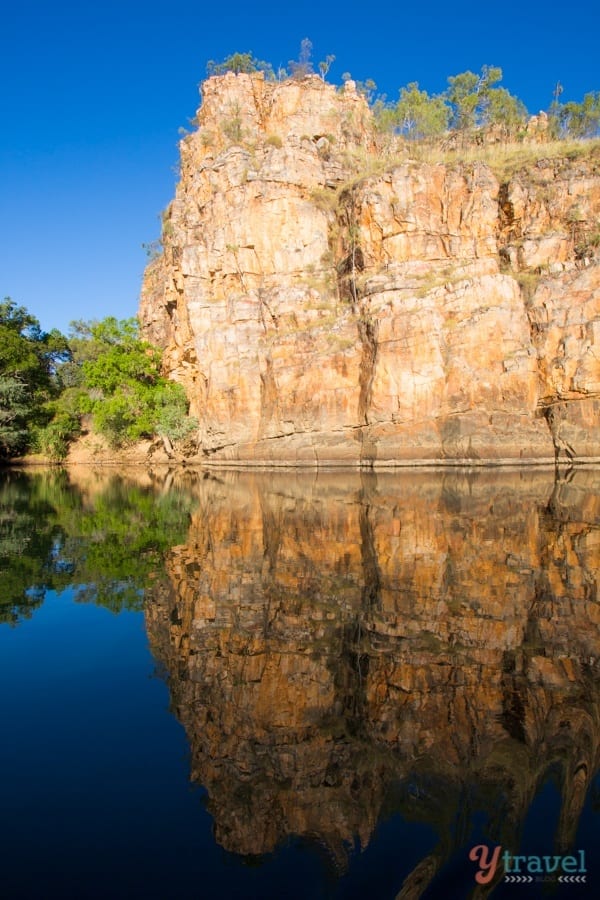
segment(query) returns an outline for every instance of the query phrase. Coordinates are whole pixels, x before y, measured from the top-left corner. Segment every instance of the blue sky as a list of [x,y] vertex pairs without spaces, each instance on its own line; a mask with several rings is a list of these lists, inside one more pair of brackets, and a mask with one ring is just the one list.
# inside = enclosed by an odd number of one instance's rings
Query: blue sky
[[432,94],[444,90],[447,76],[486,64],[502,66],[505,87],[520,97],[532,113],[548,106],[557,80],[564,85],[563,99],[581,99],[585,91],[600,90],[599,34],[600,6],[595,0],[575,0],[558,8],[542,2],[467,3],[361,2],[336,0],[290,4],[268,0],[216,2],[105,0],[101,3],[27,0],[4,5],[0,29],[0,134],[0,296],[10,296],[38,317],[44,329],[57,327],[66,333],[70,320],[135,315],[146,257],[141,245],[159,237],[159,214],[173,196],[179,127],[186,126],[198,107],[198,87],[209,59],[220,60],[238,49],[280,66],[297,57],[301,39],[311,38],[315,63],[332,52],[337,57],[327,79],[339,83],[345,70],[357,79],[374,78],[380,91],[395,100],[399,87],[415,80]]

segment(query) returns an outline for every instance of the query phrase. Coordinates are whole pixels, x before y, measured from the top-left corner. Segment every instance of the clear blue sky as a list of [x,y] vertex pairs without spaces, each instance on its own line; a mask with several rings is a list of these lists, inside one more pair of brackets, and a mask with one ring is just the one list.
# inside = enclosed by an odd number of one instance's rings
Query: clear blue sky
[[159,214],[173,196],[179,127],[188,125],[198,106],[198,89],[208,59],[221,60],[232,52],[249,50],[278,67],[297,57],[301,39],[311,38],[315,63],[330,53],[337,55],[328,80],[339,83],[345,70],[357,79],[374,78],[380,91],[395,100],[399,87],[415,80],[431,93],[442,92],[448,75],[489,64],[503,67],[505,87],[520,97],[532,113],[548,106],[557,79],[564,85],[563,99],[580,100],[585,92],[600,89],[600,4],[595,0],[575,0],[557,7],[535,0],[499,3],[381,2],[371,4],[352,0],[288,3],[269,0],[212,2],[117,0],[94,2],[18,0],[4,4],[0,27],[1,92],[0,97],[0,296],[10,296],[38,317],[44,329],[55,327],[66,332],[71,319],[135,316],[146,257],[141,245],[159,236]]

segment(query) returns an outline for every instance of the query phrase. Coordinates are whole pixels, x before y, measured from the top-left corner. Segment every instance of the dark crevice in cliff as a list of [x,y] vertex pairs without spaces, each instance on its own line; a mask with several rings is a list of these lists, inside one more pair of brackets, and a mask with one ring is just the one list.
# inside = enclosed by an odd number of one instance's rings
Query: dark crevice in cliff
[[511,241],[520,239],[522,235],[522,229],[520,220],[516,217],[515,212],[514,205],[510,198],[511,182],[504,182],[500,184],[498,192],[498,221],[500,233],[499,236],[499,242],[501,246],[506,244]]
[[359,337],[362,347],[362,355],[360,364],[359,379],[360,387],[358,417],[361,424],[369,424],[368,415],[372,400],[373,384],[378,351],[378,323],[365,316],[357,320]]
[[341,299],[347,302],[355,309],[360,297],[358,277],[365,267],[364,251],[360,245],[360,230],[356,216],[354,188],[343,190],[339,197],[338,220],[338,227],[342,241],[342,257],[336,267],[338,278],[338,290]]
[[378,352],[378,323],[365,316],[358,320],[358,331],[362,349],[359,371],[359,390],[358,413],[360,449],[360,463],[371,462],[377,457],[377,447],[376,442],[369,440],[364,427],[369,425],[369,412],[372,401],[373,388]]

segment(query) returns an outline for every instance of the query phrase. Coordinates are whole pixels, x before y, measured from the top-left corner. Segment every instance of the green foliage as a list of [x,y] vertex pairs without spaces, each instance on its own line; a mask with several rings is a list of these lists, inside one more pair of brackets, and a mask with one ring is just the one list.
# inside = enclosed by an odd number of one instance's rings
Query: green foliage
[[[165,442],[179,442],[189,437],[198,424],[187,415],[187,400],[182,387],[164,378],[160,372],[161,352],[141,339],[137,320],[109,317],[100,321],[72,323],[68,346],[68,357],[53,374],[53,389],[33,395],[22,375],[0,375],[0,447],[7,456],[9,446],[13,454],[22,452],[30,446],[57,462],[66,457],[71,441],[81,432],[81,415],[90,414],[95,430],[106,438],[112,447],[117,448],[140,439],[161,436]],[[16,356],[12,342],[7,340],[4,345],[4,355]],[[27,356],[19,371],[26,371],[31,362]]]
[[25,452],[31,443],[34,428],[47,420],[46,403],[58,394],[60,387],[59,368],[69,358],[67,339],[56,330],[46,333],[41,330],[38,320],[8,297],[0,303],[0,460]]
[[0,576],[3,588],[0,594],[0,623],[17,624],[43,602],[48,591],[72,588],[78,602],[93,602],[118,612],[124,609],[141,609],[144,591],[164,574],[164,555],[173,545],[184,542],[193,503],[188,495],[176,490],[159,491],[130,484],[118,477],[111,479],[102,490],[90,498],[69,485],[66,473],[54,471],[29,477],[20,472],[9,472],[0,477]]
[[58,583],[63,569],[62,582],[77,585],[76,599],[80,602],[93,602],[118,612],[122,609],[142,609],[144,589],[153,584],[162,573],[165,554],[173,545],[185,541],[192,502],[189,496],[178,491],[160,492],[128,483],[115,476],[91,502],[77,493],[69,494],[66,506],[57,508],[62,538],[54,544],[53,567],[56,573],[54,584]]
[[447,130],[450,114],[450,110],[443,97],[439,96],[430,96],[425,90],[420,90],[417,82],[412,82],[408,86],[401,88],[399,99],[396,105],[390,109],[390,119],[394,129],[404,136],[415,139],[424,139],[439,136]]
[[243,139],[242,118],[238,115],[233,115],[232,117],[222,121],[221,126],[223,132],[228,139],[234,144],[238,144],[242,143]]
[[253,56],[252,52],[248,51],[247,53],[236,52],[232,54],[220,63],[210,60],[207,64],[206,69],[208,77],[223,75],[229,72],[236,74],[243,73],[251,74],[257,72],[263,72],[265,76],[268,80],[274,80],[275,76],[271,64],[258,59]]
[[448,88],[446,92],[446,97],[451,106],[451,121],[452,127],[458,130],[462,130],[475,127],[478,123],[478,113],[481,114],[482,104],[480,94],[484,89],[484,85],[480,81],[480,77],[471,71],[467,71],[448,78]]
[[319,62],[318,67],[319,73],[323,81],[328,73],[332,65],[335,60],[335,55],[330,54],[326,56],[325,60]]
[[25,451],[28,442],[29,432],[27,422],[31,409],[30,396],[27,387],[19,378],[4,374],[0,379],[0,458],[14,455]]
[[467,71],[448,78],[448,87],[445,93],[445,98],[451,107],[450,126],[454,129],[461,131],[493,124],[514,126],[526,117],[526,110],[521,101],[514,97],[505,89],[496,86],[502,79],[502,69],[494,66],[483,66],[480,74]]
[[79,412],[92,414],[95,429],[107,439],[112,447],[117,448],[145,437],[159,435],[173,441],[181,440],[195,428],[195,421],[187,417],[187,400],[182,387],[164,378],[160,372],[161,352],[139,338],[139,326],[136,319],[117,320],[110,317],[99,322],[77,324],[79,331],[87,336],[74,339],[74,358],[80,362],[81,377],[78,398]]
[[52,419],[45,425],[38,429],[35,434],[34,449],[55,462],[63,460],[67,455],[70,443],[81,433],[81,424],[79,415],[62,407],[58,402],[54,406],[54,413]]
[[154,427],[156,434],[175,443],[186,440],[197,429],[197,421],[187,415],[188,403],[185,393],[181,385],[169,381],[159,386],[153,396]]
[[125,383],[153,384],[158,376],[160,361],[160,351],[139,339],[139,327],[136,319],[132,318],[119,321],[112,317],[90,324],[91,339],[95,345],[94,357],[83,362],[83,380],[86,387],[92,390],[96,389],[106,396],[112,396]]
[[393,132],[407,138],[422,141],[442,136],[449,128],[454,130],[465,131],[492,126],[500,127],[505,133],[515,133],[525,120],[527,112],[522,102],[508,92],[505,88],[496,86],[502,77],[502,69],[485,65],[479,75],[469,71],[450,77],[448,89],[442,94],[430,95],[414,81],[401,88],[397,104],[391,104],[380,98],[372,105],[378,129],[383,132]]
[[600,134],[600,92],[591,92],[586,94],[580,103],[570,101],[558,108],[558,116],[561,130],[565,135],[575,138],[591,138]]
[[524,123],[528,115],[527,110],[521,100],[510,94],[504,87],[498,87],[489,92],[486,111],[489,124],[499,126],[508,132],[516,132]]
[[16,624],[20,619],[29,617],[31,613],[43,600],[43,586],[45,582],[45,562],[50,557],[56,532],[51,505],[47,502],[43,491],[29,490],[30,482],[23,474],[11,472],[0,476],[0,576],[2,587],[0,594],[0,623]]

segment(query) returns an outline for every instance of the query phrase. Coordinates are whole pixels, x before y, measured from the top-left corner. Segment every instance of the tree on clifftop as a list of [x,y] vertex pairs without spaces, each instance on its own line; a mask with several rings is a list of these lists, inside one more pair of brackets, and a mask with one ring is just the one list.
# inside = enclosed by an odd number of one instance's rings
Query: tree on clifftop
[[600,132],[600,92],[591,92],[586,94],[581,102],[570,101],[559,108],[559,118],[562,131],[572,137],[577,138],[589,138],[597,136]]
[[408,86],[401,88],[398,102],[393,106],[387,106],[376,107],[375,112],[385,127],[391,125],[394,131],[407,137],[418,140],[439,136],[446,131],[451,111],[442,96],[430,96],[426,91],[419,89],[418,82],[412,82]]
[[292,78],[296,80],[301,80],[305,77],[314,73],[314,69],[312,61],[312,43],[309,38],[304,38],[301,42],[298,60],[289,60],[288,65]]
[[451,108],[450,127],[459,131],[495,124],[513,127],[523,120],[527,113],[525,106],[505,89],[496,86],[502,79],[502,68],[485,65],[479,74],[467,71],[448,78],[448,87],[444,95]]
[[232,54],[220,63],[218,63],[213,60],[209,60],[206,67],[208,77],[216,76],[220,76],[230,72],[237,74],[243,73],[248,74],[259,72],[263,72],[265,76],[269,81],[275,78],[272,66],[267,62],[258,59],[254,57],[251,51],[245,53],[237,52]]

